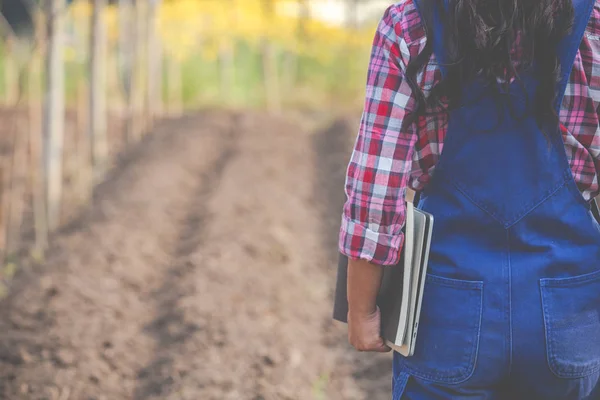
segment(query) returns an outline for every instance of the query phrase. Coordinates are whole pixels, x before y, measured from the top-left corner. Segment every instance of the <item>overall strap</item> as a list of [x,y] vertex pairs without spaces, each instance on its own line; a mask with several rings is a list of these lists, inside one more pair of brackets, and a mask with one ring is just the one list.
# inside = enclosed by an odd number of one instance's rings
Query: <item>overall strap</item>
[[[431,40],[433,45],[433,51],[443,77],[446,76],[447,69],[446,67],[447,63],[445,59],[444,38],[444,24],[442,20],[442,13],[447,14],[449,4],[449,0],[413,0],[422,22],[424,24],[427,36],[427,40]],[[434,10],[430,10],[422,4],[427,1],[432,1],[435,7]]]

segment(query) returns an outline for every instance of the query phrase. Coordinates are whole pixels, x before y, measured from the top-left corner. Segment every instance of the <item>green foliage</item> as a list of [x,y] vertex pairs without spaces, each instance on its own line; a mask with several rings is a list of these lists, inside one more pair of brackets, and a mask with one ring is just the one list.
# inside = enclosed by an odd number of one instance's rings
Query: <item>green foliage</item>
[[[178,0],[165,2],[159,11],[158,29],[163,45],[165,58],[176,60],[180,68],[182,85],[182,101],[186,108],[208,105],[221,105],[253,108],[264,107],[266,103],[265,80],[263,62],[264,43],[269,43],[276,53],[275,67],[283,107],[322,108],[338,107],[342,108],[362,106],[367,65],[374,29],[373,25],[356,32],[314,20],[300,22],[293,7],[298,1],[277,0],[273,16],[266,15],[261,0]],[[77,93],[80,79],[88,80],[85,50],[87,30],[82,22],[91,16],[88,2],[76,2],[69,10],[69,45],[65,53],[66,65],[65,91],[67,104],[73,104],[78,101]],[[117,76],[118,22],[116,7],[112,6],[107,9],[105,20],[109,34],[109,75]],[[232,48],[233,72],[228,72],[222,50]],[[5,46],[0,46],[0,78],[5,76],[6,56]],[[167,102],[169,78],[165,67],[163,75],[163,97]],[[7,91],[6,79],[0,79],[0,94]],[[118,87],[118,83],[113,82],[111,87]],[[299,29],[301,22],[305,28]]]

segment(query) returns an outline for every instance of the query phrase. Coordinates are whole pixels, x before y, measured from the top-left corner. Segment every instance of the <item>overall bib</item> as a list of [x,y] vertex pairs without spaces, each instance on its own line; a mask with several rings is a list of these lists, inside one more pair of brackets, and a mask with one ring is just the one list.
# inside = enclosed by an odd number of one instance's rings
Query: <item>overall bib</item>
[[[463,90],[464,106],[451,113],[443,151],[431,182],[422,194],[419,207],[435,216],[429,268],[415,353],[409,359],[394,353],[393,399],[474,399],[539,400],[600,399],[600,228],[575,183],[565,152],[562,136],[558,128],[542,131],[527,106],[534,97],[537,84],[534,73],[524,73],[510,89],[510,99],[500,106],[477,81]],[[557,47],[563,73],[558,88],[557,111],[562,100],[570,72],[594,5],[594,0],[574,0],[575,18],[573,30]],[[434,52],[441,66],[444,60],[443,27],[438,13],[433,19]]]

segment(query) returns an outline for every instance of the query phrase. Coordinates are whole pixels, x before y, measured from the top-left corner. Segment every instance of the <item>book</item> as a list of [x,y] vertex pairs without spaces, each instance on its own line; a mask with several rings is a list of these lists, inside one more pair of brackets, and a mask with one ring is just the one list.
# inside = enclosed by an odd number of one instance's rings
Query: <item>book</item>
[[[408,357],[413,355],[417,338],[421,307],[429,257],[433,225],[433,215],[415,208],[411,198],[407,203],[406,216],[404,230],[405,240],[398,264],[393,266],[383,266],[382,280],[377,300],[381,313],[382,336],[387,345],[401,354]],[[334,301],[334,319],[346,323],[348,310],[347,295],[347,272],[348,260],[345,256],[340,254],[338,265],[338,270]]]

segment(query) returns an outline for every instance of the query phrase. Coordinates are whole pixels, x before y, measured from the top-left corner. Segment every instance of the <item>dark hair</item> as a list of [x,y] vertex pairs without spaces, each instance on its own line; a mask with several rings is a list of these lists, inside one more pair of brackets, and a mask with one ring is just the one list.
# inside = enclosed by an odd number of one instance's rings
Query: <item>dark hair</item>
[[[420,11],[428,38],[425,48],[407,65],[406,78],[417,98],[417,112],[410,117],[413,121],[429,112],[450,111],[461,105],[461,92],[464,85],[476,79],[491,87],[499,97],[506,93],[512,79],[519,79],[519,74],[535,66],[539,84],[534,101],[529,107],[535,114],[538,123],[558,123],[558,117],[555,108],[556,88],[560,73],[560,66],[556,51],[556,45],[572,28],[574,13],[572,0],[449,0],[447,12],[444,8],[444,0],[421,0]],[[417,82],[417,76],[431,57],[433,49],[431,32],[434,12],[438,12],[445,27],[444,38],[446,76],[426,96]]]

